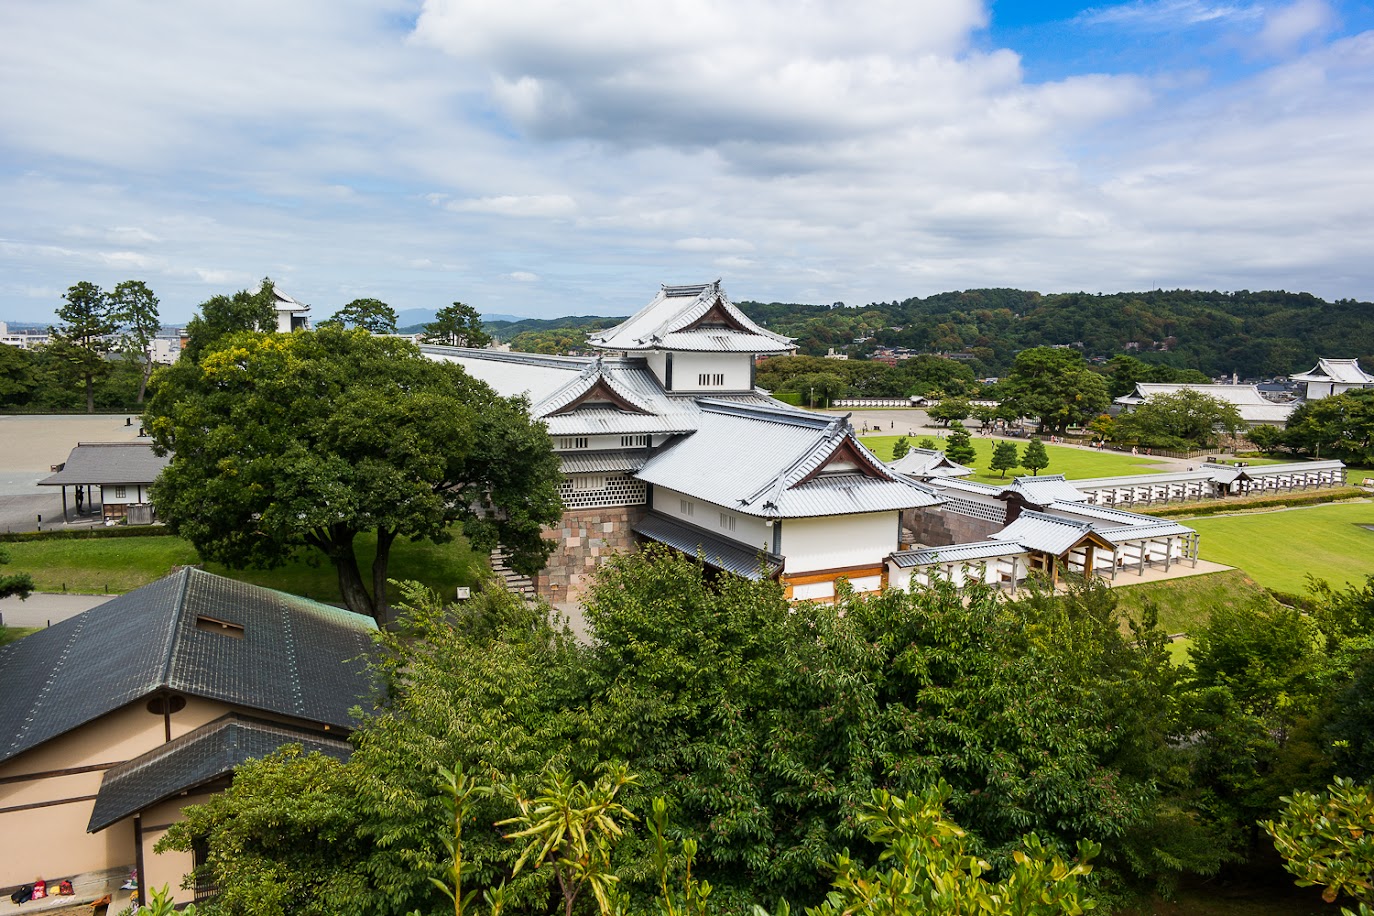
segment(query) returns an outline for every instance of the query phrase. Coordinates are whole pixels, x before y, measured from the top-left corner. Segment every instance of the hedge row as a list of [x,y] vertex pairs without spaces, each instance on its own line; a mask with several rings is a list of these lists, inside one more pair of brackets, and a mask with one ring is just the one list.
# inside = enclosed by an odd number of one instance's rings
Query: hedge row
[[1231,513],[1239,511],[1309,506],[1367,497],[1370,492],[1358,487],[1343,487],[1313,492],[1284,494],[1244,499],[1225,498],[1167,507],[1139,507],[1133,510],[1142,514],[1160,517],[1198,517]]
[[161,524],[148,526],[118,526],[21,532],[0,533],[0,542],[23,542],[49,540],[175,536],[171,530]]

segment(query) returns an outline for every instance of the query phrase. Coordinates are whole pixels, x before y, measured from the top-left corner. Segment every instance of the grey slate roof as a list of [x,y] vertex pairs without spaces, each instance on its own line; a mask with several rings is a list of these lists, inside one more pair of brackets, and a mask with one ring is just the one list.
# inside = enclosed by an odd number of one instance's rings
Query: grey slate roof
[[140,484],[149,485],[171,461],[171,455],[160,457],[154,454],[150,441],[130,441],[126,442],[100,443],[81,442],[72,450],[62,470],[38,483],[39,486]]
[[300,744],[305,753],[318,752],[339,760],[347,760],[353,749],[346,739],[318,732],[231,714],[106,771],[94,804],[87,830],[95,833],[147,807],[226,776],[250,759],[262,759],[287,744]]
[[[688,286],[663,286],[651,302],[620,325],[588,336],[589,344],[608,351],[674,350],[749,353],[779,353],[795,349],[793,340],[762,328],[737,309],[727,298],[718,280],[712,283]],[[697,325],[713,308],[722,309],[739,328]]]
[[711,566],[754,580],[773,577],[782,569],[783,559],[777,555],[730,540],[712,532],[681,522],[658,513],[651,512],[632,527],[635,532],[699,559]]
[[[753,516],[773,518],[808,517],[876,512],[937,505],[940,500],[931,489],[892,472],[860,443],[845,418],[821,416],[788,408],[764,407],[703,398],[697,401],[701,411],[697,432],[661,450],[636,475],[639,479]],[[863,465],[811,476],[847,445]]]
[[[200,570],[185,569],[0,649],[0,684],[5,692],[0,707],[0,760],[8,759],[132,702],[161,691],[170,691],[347,729],[355,722],[349,710],[367,698],[372,689],[363,659],[372,651],[373,619],[302,598],[220,577]],[[201,615],[244,627],[241,638],[196,628]]]

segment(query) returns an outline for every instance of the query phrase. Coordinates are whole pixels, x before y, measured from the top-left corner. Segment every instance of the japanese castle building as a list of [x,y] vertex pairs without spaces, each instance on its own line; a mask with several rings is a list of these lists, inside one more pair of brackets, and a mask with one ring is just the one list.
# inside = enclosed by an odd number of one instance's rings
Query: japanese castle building
[[793,341],[762,328],[738,310],[717,283],[662,287],[651,302],[628,320],[589,339],[602,356],[577,358],[428,346],[422,348],[430,358],[456,362],[504,395],[528,395],[533,416],[544,421],[562,462],[564,514],[560,528],[545,533],[560,543],[534,587],[555,606],[577,601],[606,557],[633,549],[641,541],[658,541],[700,558],[709,566],[750,577],[779,577],[793,599],[829,600],[842,576],[858,591],[880,590],[886,583],[886,557],[901,547],[901,513],[936,506],[942,501],[929,486],[889,469],[859,442],[847,418],[810,413],[774,400],[754,385],[755,357],[793,352]]

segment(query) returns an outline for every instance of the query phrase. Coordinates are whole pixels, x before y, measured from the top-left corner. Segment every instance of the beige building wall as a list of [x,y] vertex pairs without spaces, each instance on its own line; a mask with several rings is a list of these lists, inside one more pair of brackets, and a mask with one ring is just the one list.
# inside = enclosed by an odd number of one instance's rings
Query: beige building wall
[[[0,764],[0,887],[31,882],[37,875],[49,880],[113,868],[134,868],[137,856],[132,817],[92,835],[86,831],[105,770],[153,749],[167,740],[168,724],[174,739],[225,714],[231,708],[224,704],[192,697],[185,708],[167,718],[148,711],[146,700],[137,701]],[[179,887],[180,877],[166,882]]]

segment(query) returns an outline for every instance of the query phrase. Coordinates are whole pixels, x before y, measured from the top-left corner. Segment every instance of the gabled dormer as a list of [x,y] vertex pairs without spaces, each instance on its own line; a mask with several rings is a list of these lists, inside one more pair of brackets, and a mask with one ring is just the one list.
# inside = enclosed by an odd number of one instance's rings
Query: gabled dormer
[[793,340],[773,333],[756,324],[732,304],[717,282],[688,286],[664,286],[647,306],[623,323],[589,337],[589,344],[608,352],[644,356],[664,388],[671,393],[687,394],[744,392],[754,390],[753,366],[756,355],[794,352]]

